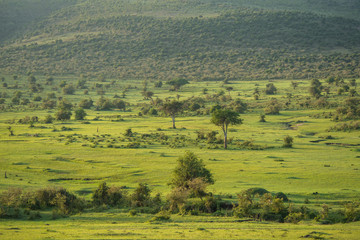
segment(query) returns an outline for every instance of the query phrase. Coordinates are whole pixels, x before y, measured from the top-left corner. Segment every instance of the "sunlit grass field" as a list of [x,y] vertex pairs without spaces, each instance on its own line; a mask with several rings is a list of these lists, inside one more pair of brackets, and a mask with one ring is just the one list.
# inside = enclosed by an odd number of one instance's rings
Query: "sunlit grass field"
[[[150,103],[141,96],[143,80],[116,81],[115,87],[107,88],[105,97],[112,98],[116,94],[121,95],[121,88],[132,85],[124,100],[131,104],[128,111],[104,111],[86,110],[88,124],[74,120],[62,122],[57,121],[52,124],[35,123],[31,129],[28,124],[8,124],[26,116],[37,116],[42,119],[49,114],[53,114],[58,110],[33,110],[22,107],[0,112],[0,192],[12,187],[34,189],[49,186],[61,186],[90,201],[92,193],[100,183],[105,181],[110,185],[127,186],[131,192],[139,183],[148,183],[154,195],[159,192],[164,199],[170,191],[169,183],[178,158],[187,151],[191,151],[201,158],[214,175],[215,184],[208,187],[215,194],[231,197],[235,202],[237,193],[252,187],[260,187],[274,193],[284,191],[295,205],[303,205],[306,198],[310,201],[307,207],[318,208],[325,203],[334,209],[342,207],[342,202],[359,200],[360,138],[359,131],[345,132],[329,132],[328,129],[336,124],[332,119],[315,116],[335,109],[292,109],[282,110],[279,115],[268,115],[265,122],[259,122],[259,115],[263,113],[262,105],[272,97],[284,101],[291,92],[294,98],[308,96],[309,81],[303,80],[296,90],[291,89],[290,80],[273,81],[279,92],[272,96],[260,95],[260,99],[255,101],[252,93],[257,86],[262,91],[269,81],[247,81],[231,82],[232,91],[227,92],[221,82],[192,82],[177,92],[169,92],[167,85],[156,89],[150,81],[147,87],[155,93],[154,97],[184,100],[192,96],[204,96],[202,90],[207,87],[209,95],[223,90],[234,99],[238,97],[254,107],[241,116],[243,124],[230,127],[229,136],[234,141],[226,151],[220,143],[216,148],[204,142],[196,143],[197,131],[218,131],[221,138],[221,130],[210,122],[210,115],[181,115],[176,118],[176,129],[171,129],[171,118],[164,116],[138,116],[138,102]],[[314,222],[306,222],[295,225],[264,222],[240,222],[234,217],[190,216],[171,215],[171,221],[162,223],[150,223],[151,216],[144,214],[132,217],[121,210],[112,209],[101,212],[87,212],[64,219],[31,221],[1,220],[0,239],[57,239],[137,239],[142,238],[157,239],[293,239],[309,235],[326,239],[355,239],[360,235],[358,223],[324,226]],[[183,136],[196,144],[188,143],[181,147],[171,148],[158,142],[142,141],[139,148],[124,148],[130,142],[122,136],[129,127],[135,135],[161,133],[172,137]],[[95,103],[99,96],[91,89],[87,97],[78,89],[74,95],[64,95],[58,89],[56,94],[76,104],[83,98],[92,98]],[[251,150],[239,148],[235,142],[251,141],[255,144],[261,146],[264,150]],[[283,148],[283,138],[288,135],[294,138],[293,148]],[[32,97],[26,90],[26,81],[23,77],[17,80],[25,96]],[[346,96],[338,96],[333,93],[328,101],[343,101]],[[62,80],[75,81],[75,77],[56,77],[55,86]],[[15,136],[9,136],[8,126],[12,126]],[[98,143],[94,148],[88,138],[94,138]],[[10,95],[16,90],[0,89]],[[88,80],[89,87],[98,82],[94,80]],[[62,127],[71,128],[71,131],[61,131]],[[120,114],[122,121],[113,121]],[[46,85],[44,95],[51,90]],[[46,77],[39,77],[39,82],[43,82]],[[119,148],[109,147],[110,142]]]

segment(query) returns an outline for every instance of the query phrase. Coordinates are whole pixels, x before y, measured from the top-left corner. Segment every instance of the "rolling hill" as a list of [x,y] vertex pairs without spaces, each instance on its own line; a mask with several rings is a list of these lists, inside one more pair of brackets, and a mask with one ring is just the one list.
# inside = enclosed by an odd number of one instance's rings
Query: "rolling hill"
[[262,1],[258,0],[252,1],[219,1],[213,0],[181,1],[177,0],[123,1],[108,0],[104,1],[76,0],[45,1],[40,0],[15,1],[1,0],[0,5],[2,10],[0,70],[5,73],[72,74],[103,75],[120,78],[172,79],[178,76],[196,80],[299,78],[322,77],[332,76],[359,77],[360,41],[360,25],[359,16],[360,8],[353,0],[333,1],[316,1],[306,0],[288,1],[282,0]]

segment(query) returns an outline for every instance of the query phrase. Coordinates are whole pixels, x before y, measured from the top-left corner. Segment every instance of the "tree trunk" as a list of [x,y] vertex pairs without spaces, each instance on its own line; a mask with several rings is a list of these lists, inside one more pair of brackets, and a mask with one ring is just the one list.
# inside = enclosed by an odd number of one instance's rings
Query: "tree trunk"
[[173,115],[171,116],[173,125],[173,129],[176,129],[175,122],[175,116]]
[[224,149],[227,149],[227,125],[224,124],[223,128],[224,140]]

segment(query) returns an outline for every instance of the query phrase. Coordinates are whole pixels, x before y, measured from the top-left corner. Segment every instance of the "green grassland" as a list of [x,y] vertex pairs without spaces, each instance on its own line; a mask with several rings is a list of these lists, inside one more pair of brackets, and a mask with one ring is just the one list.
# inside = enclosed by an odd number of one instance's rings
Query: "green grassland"
[[300,238],[321,239],[358,239],[359,231],[359,223],[329,225],[318,225],[309,223],[293,224],[279,224],[260,222],[241,222],[237,219],[228,217],[178,216],[176,215],[172,216],[172,220],[168,222],[150,222],[151,216],[144,214],[132,217],[125,213],[114,211],[102,213],[87,213],[71,217],[71,219],[62,219],[54,221],[2,221],[0,228],[2,239],[22,239],[25,235],[27,239],[296,239]]
[[[226,151],[221,144],[210,144],[197,139],[197,131],[219,131],[218,137],[222,136],[221,130],[210,122],[211,115],[185,111],[176,118],[177,129],[171,129],[171,118],[162,115],[160,111],[158,116],[140,115],[141,103],[151,104],[151,100],[145,100],[141,94],[143,80],[127,80],[107,79],[103,81],[87,78],[88,96],[79,89],[72,95],[64,95],[59,88],[55,89],[63,80],[75,83],[78,78],[74,76],[56,77],[52,86],[45,85],[45,76],[35,76],[44,87],[43,93],[31,93],[27,89],[27,76],[20,76],[14,81],[12,76],[4,76],[10,87],[1,87],[0,92],[7,93],[0,116],[0,192],[9,188],[36,189],[48,186],[61,186],[90,201],[93,191],[104,181],[111,185],[126,186],[130,192],[140,183],[148,183],[153,194],[158,193],[165,199],[170,190],[169,183],[178,158],[187,151],[191,151],[201,158],[213,174],[216,181],[208,189],[216,195],[225,196],[230,201],[236,201],[236,194],[244,190],[255,187],[264,188],[273,193],[284,192],[296,206],[301,206],[308,198],[308,208],[320,209],[322,204],[327,204],[333,209],[341,209],[346,202],[358,200],[360,196],[359,181],[360,156],[359,131],[328,131],[338,123],[326,117],[348,97],[348,93],[336,94],[338,87],[332,86],[327,99],[329,107],[300,107],[299,103],[310,97],[308,90],[310,80],[301,80],[295,91],[288,80],[271,81],[279,89],[275,95],[266,95],[262,92],[270,81],[231,81],[229,85],[218,81],[190,82],[178,92],[171,92],[165,83],[162,88],[154,88],[154,82],[148,80],[148,89],[154,92],[154,98],[187,100],[193,96],[205,98],[222,90],[233,99],[239,98],[250,105],[248,111],[241,115],[244,124],[230,127],[229,137],[233,139]],[[337,224],[328,226],[306,221],[298,224],[288,224],[253,222],[238,222],[239,218],[227,217],[171,215],[171,221],[158,223],[149,222],[152,216],[145,214],[129,217],[126,209],[109,209],[102,212],[89,211],[63,219],[52,220],[45,210],[43,220],[30,221],[20,220],[1,220],[0,237],[4,239],[23,238],[24,234],[30,239],[56,239],[60,238],[77,239],[111,239],[128,238],[173,239],[195,238],[262,239],[279,238],[292,239],[306,236],[341,239],[355,239],[359,234],[359,223]],[[37,123],[33,125],[17,123],[20,118],[38,116],[41,121],[48,114],[54,115],[57,109],[42,109],[40,104],[16,105],[11,103],[11,97],[17,90],[22,92],[22,98],[32,99],[36,95],[44,96],[52,92],[77,105],[83,98],[92,98],[95,102],[100,98],[94,86],[98,84],[109,84],[113,81],[113,85],[105,90],[104,97],[113,99],[115,94],[120,95],[125,87],[130,86],[124,99],[129,105],[126,111],[113,110],[107,111],[86,110],[87,114],[85,122],[72,119],[68,121],[56,121],[51,124]],[[270,98],[275,98],[284,105],[279,115],[266,115],[266,122],[259,122],[259,115],[263,114],[265,105]],[[283,148],[283,138],[288,135],[294,138],[293,148]],[[261,150],[253,150],[240,147],[244,141],[251,141],[255,145],[260,146]],[[254,100],[253,92],[256,87],[261,91],[259,100]],[[129,127],[135,135],[133,139],[123,135]],[[208,108],[215,104],[209,99],[203,108]],[[140,145],[133,149],[127,145],[137,141]],[[146,135],[169,137],[166,142],[159,137],[150,138]],[[9,136],[8,126],[12,127],[15,136]],[[289,98],[292,93],[291,102],[286,108],[285,103]],[[229,86],[233,88],[229,93],[224,88]],[[203,93],[204,88],[208,88],[208,94]],[[17,83],[17,89],[10,88]]]

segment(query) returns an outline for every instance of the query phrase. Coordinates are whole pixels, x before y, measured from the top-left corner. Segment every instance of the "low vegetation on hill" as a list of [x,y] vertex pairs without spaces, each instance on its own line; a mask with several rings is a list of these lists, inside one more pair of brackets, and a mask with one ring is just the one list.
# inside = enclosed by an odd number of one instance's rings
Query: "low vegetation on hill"
[[[334,75],[341,75],[345,77],[358,77],[359,60],[359,40],[360,33],[358,20],[330,15],[322,15],[309,11],[270,10],[266,9],[241,8],[232,1],[228,2],[237,6],[232,10],[223,6],[217,14],[206,15],[214,8],[209,2],[202,6],[202,1],[188,2],[182,6],[177,0],[167,4],[160,2],[151,7],[146,3],[137,2],[133,4],[122,1],[65,1],[62,8],[54,3],[49,4],[50,14],[33,22],[26,31],[16,31],[16,37],[11,37],[9,27],[2,28],[3,36],[9,35],[9,40],[2,43],[0,62],[1,70],[10,73],[75,74],[102,74],[123,79],[136,78],[163,79],[168,80],[178,76],[196,80],[254,79],[299,78],[327,77]],[[197,15],[176,17],[166,16],[165,12],[174,11],[177,2],[179,12],[187,8],[193,8],[192,3],[200,7]]]

